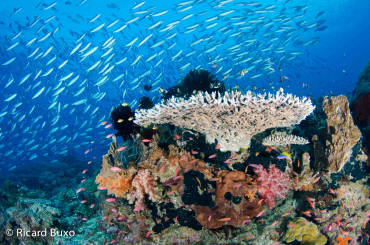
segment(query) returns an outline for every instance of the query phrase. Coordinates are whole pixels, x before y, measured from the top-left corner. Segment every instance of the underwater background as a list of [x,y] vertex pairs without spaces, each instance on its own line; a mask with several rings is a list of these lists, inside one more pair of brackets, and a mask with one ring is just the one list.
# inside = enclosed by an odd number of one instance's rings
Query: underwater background
[[297,0],[271,1],[202,0],[184,1],[34,1],[1,1],[0,34],[0,244],[318,244],[368,244],[370,230],[369,177],[370,121],[370,36],[369,1],[301,1]]

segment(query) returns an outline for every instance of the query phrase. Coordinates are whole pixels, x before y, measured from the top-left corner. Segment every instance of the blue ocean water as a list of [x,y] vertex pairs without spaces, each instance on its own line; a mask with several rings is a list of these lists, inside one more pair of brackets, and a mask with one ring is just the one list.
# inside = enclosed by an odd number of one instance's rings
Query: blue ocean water
[[[217,8],[217,1],[205,1],[181,12],[174,11],[175,2],[169,4],[162,1],[147,2],[135,10],[130,10],[135,4],[131,2],[113,2],[118,8],[111,7],[109,2],[89,0],[79,6],[73,1],[59,1],[53,8],[42,10],[55,2],[42,4],[36,9],[38,3],[19,1],[2,1],[2,21],[0,26],[2,34],[2,64],[15,56],[16,61],[2,68],[2,80],[1,111],[9,113],[1,117],[1,150],[3,171],[19,164],[26,165],[30,162],[43,160],[48,161],[57,160],[59,156],[70,153],[84,158],[83,152],[89,148],[84,142],[95,141],[94,146],[107,146],[110,141],[103,136],[114,131],[103,131],[98,126],[100,122],[107,119],[112,106],[124,101],[130,102],[144,95],[158,99],[159,93],[146,91],[142,88],[162,73],[161,80],[153,89],[160,87],[165,89],[186,75],[186,71],[200,66],[215,72],[223,66],[217,77],[231,87],[236,85],[246,91],[256,85],[258,91],[272,92],[282,86],[286,91],[301,95],[319,96],[329,94],[343,94],[350,96],[359,72],[369,56],[368,34],[369,23],[366,19],[368,2],[338,1],[329,2],[315,1],[262,1],[260,7],[241,1],[232,1]],[[88,75],[86,70],[98,61],[100,56],[109,49],[101,50],[100,46],[111,37],[116,39],[114,49],[105,59],[115,52],[111,63],[128,58],[109,73],[109,80],[102,87],[94,85],[101,76],[97,73],[107,64],[102,64]],[[255,79],[249,78],[267,71],[255,68],[238,80],[238,71],[252,66],[252,62],[259,59],[253,55],[259,55],[264,59],[271,58],[275,72]],[[253,57],[250,61],[236,66],[227,49],[246,40],[256,40],[250,46],[239,49],[232,58],[244,52],[254,51],[251,56],[247,54],[241,57]],[[87,59],[81,62],[79,50],[70,57],[71,51],[78,45],[77,40],[85,33],[80,50],[91,44],[86,51],[94,47],[100,48]],[[63,84],[58,88],[66,87],[57,98],[53,95],[61,77],[73,73],[67,82],[79,75],[78,79],[73,85]],[[289,58],[289,52],[300,52],[293,60],[287,61],[281,66],[282,72],[278,71],[277,60],[284,56]],[[289,29],[275,32],[281,24],[275,19],[279,14],[285,18]],[[137,88],[131,92],[131,81],[150,70],[150,74],[142,78]],[[189,18],[182,21],[169,30],[162,32],[168,24],[192,14]],[[322,31],[314,31],[320,27],[305,28],[319,21],[326,21],[321,25],[328,28]],[[212,47],[212,40],[223,44],[198,58],[199,54]],[[212,21],[202,22],[229,10],[236,11]],[[261,9],[269,5],[273,11],[252,14],[247,12]],[[255,28],[256,24],[247,21],[260,18],[267,25]],[[274,53],[273,49],[284,42],[284,53]],[[210,40],[189,47],[192,42],[211,36]],[[113,32],[137,17],[139,18],[117,33]],[[89,31],[102,24],[106,25],[94,34]],[[71,104],[82,99],[88,99],[86,103],[75,106]],[[149,34],[153,34],[142,46],[136,47]],[[256,50],[268,48],[272,44],[271,50],[256,54]],[[138,56],[142,57],[138,66],[131,65]],[[31,99],[41,88],[45,89],[38,98]],[[200,24],[191,33],[184,33],[188,28]],[[151,30],[146,29],[159,21],[164,22]],[[163,51],[161,55],[145,62],[153,54]],[[234,69],[228,75],[235,75],[225,78],[222,74],[230,69]],[[30,73],[28,80],[19,86],[20,80]],[[129,52],[127,44],[138,37]],[[154,43],[165,41],[161,46],[150,48]],[[217,55],[222,61],[209,64]],[[262,36],[268,27],[272,27],[268,36]],[[81,88],[86,88],[79,96],[73,97]],[[54,47],[46,57],[42,56],[50,47]],[[52,57],[57,57],[49,66],[45,65]],[[16,93],[15,98],[8,102],[3,101]],[[282,83],[278,82],[281,76],[289,77]],[[181,51],[176,62],[170,59]],[[65,60],[69,62],[61,69],[57,69]],[[149,15],[169,11],[162,15],[154,17]],[[96,21],[89,23],[97,14],[101,15]],[[216,32],[226,26],[227,33]],[[179,68],[189,63],[188,67],[182,72]],[[125,75],[117,81],[111,82],[121,74]],[[107,29],[108,25],[118,19],[117,23]],[[18,41],[17,46],[10,50],[5,51]],[[36,37],[37,38],[30,46],[25,45]],[[12,16],[13,10],[23,8]],[[56,132],[49,134],[53,128],[59,128]],[[57,102],[51,109],[47,109],[53,102]],[[308,21],[299,27],[299,21]],[[316,43],[301,46],[308,41]],[[294,11],[303,7],[308,7],[302,11]],[[6,87],[11,78],[15,81]],[[83,114],[85,106],[91,107]],[[43,75],[52,68],[50,75]],[[28,150],[37,144],[36,150]],[[317,13],[325,12],[316,19]],[[124,100],[121,94],[127,91]],[[204,29],[214,23],[218,25]],[[32,57],[26,58],[38,49]],[[85,78],[87,83],[80,86]],[[239,34],[233,37],[228,37],[232,34]],[[276,37],[276,41],[267,41]],[[97,108],[96,114],[90,114]],[[215,69],[211,64],[218,64]],[[40,40],[50,34],[44,41]],[[29,159],[37,155],[33,161]],[[194,51],[193,55],[185,56]],[[64,130],[59,129],[68,125]],[[18,37],[12,40],[20,32]],[[160,64],[154,67],[161,60]]]
[[[370,2],[365,0],[319,1],[288,0],[284,1],[222,1],[218,0],[190,1],[100,1],[96,0],[68,1],[33,1],[16,0],[0,2],[0,47],[1,51],[0,64],[0,174],[2,180],[22,181],[18,176],[42,175],[44,167],[36,168],[38,173],[32,173],[36,166],[48,166],[48,171],[55,165],[63,168],[91,161],[94,170],[100,169],[102,155],[106,154],[112,141],[108,135],[116,133],[113,127],[104,128],[110,124],[110,113],[115,106],[126,102],[134,109],[138,109],[140,97],[149,96],[156,104],[161,101],[160,91],[173,86],[191,70],[204,67],[225,83],[226,88],[237,88],[245,92],[249,90],[260,93],[269,92],[274,93],[281,87],[288,93],[315,98],[325,95],[345,95],[350,98],[360,71],[370,57],[370,24],[368,13]],[[31,186],[39,186],[34,181],[25,177]],[[147,91],[143,85],[151,85]],[[83,164],[77,170],[86,169]]]

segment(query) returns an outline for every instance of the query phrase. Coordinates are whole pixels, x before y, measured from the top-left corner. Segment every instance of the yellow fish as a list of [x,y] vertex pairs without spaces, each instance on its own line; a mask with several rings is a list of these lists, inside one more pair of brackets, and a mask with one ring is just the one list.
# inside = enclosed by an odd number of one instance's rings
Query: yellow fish
[[135,118],[133,117],[131,117],[127,120],[131,121]]
[[290,154],[286,152],[282,152],[281,155],[283,155],[291,157],[292,155],[292,153],[290,153]]
[[120,123],[124,121],[124,119],[120,119],[116,122]]
[[122,103],[122,106],[128,106],[128,104],[129,103],[126,102]]

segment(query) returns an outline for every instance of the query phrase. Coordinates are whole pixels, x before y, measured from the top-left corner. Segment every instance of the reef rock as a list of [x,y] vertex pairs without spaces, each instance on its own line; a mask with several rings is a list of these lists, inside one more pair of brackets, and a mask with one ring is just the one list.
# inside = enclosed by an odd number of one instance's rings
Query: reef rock
[[361,128],[367,127],[370,122],[370,107],[368,106],[370,103],[370,59],[362,70],[357,80],[355,88],[353,92],[353,96],[351,102],[351,110],[353,114],[353,118],[356,124]]
[[[223,176],[222,181],[218,181],[216,191],[215,206],[211,208],[207,206],[197,206],[193,209],[197,212],[197,221],[203,226],[210,229],[218,228],[224,225],[240,226],[245,221],[250,219],[258,214],[262,209],[262,205],[258,204],[259,200],[257,197],[253,198],[245,198],[245,193],[251,193],[254,197],[256,190],[248,187],[245,172],[237,171],[230,172],[228,171],[223,171],[218,174]],[[221,221],[225,218],[230,218],[230,221]]]
[[342,96],[330,97],[325,97],[323,103],[323,109],[327,116],[327,129],[329,138],[326,142],[327,149],[326,150],[326,154],[328,158],[328,164],[327,169],[332,172],[339,172],[347,161],[349,160],[352,153],[352,148],[357,142],[361,138],[361,133],[357,126],[354,125],[352,117],[350,113],[349,106],[349,102],[345,96],[341,95]]
[[364,137],[363,144],[363,149],[365,153],[369,156],[370,146],[370,139],[369,141],[370,135],[370,106],[369,108],[370,102],[370,59],[362,70],[357,80],[355,88],[353,92],[353,96],[351,102],[350,108],[352,112],[353,119],[355,123],[360,129]]

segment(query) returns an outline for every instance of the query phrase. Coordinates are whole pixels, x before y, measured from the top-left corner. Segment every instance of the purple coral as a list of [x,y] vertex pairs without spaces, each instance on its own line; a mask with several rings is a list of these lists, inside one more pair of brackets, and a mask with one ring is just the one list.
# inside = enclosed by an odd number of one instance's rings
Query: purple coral
[[263,165],[258,165],[262,168],[255,168],[254,171],[258,176],[256,180],[258,187],[258,191],[260,198],[262,198],[266,204],[269,210],[273,209],[275,206],[275,198],[278,198],[282,200],[285,199],[286,195],[289,190],[290,186],[290,179],[288,175],[273,165],[269,165],[269,169],[268,171],[261,166]]

